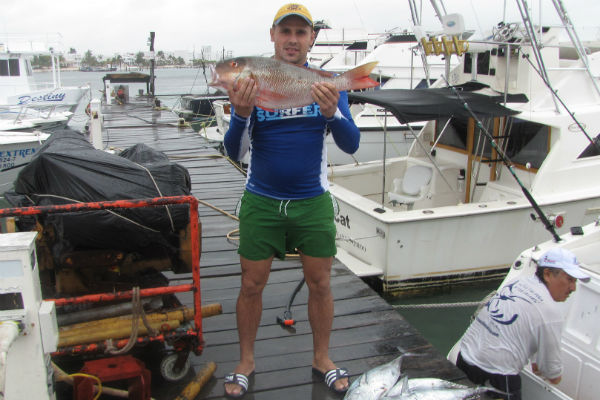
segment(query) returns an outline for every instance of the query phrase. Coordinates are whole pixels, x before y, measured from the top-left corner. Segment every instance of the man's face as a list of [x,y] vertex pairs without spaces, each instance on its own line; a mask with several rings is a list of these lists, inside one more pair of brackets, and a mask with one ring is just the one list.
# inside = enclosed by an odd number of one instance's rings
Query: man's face
[[306,61],[307,54],[315,38],[315,32],[301,17],[293,16],[287,17],[277,25],[271,28],[270,32],[271,36],[271,40],[274,44],[275,58],[279,60],[284,61],[298,65],[303,65]]
[[550,268],[549,268],[544,271],[544,276],[546,281],[546,285],[553,299],[558,302],[563,302],[569,297],[570,293],[576,291],[576,281],[577,279],[570,276],[561,269],[554,271]]

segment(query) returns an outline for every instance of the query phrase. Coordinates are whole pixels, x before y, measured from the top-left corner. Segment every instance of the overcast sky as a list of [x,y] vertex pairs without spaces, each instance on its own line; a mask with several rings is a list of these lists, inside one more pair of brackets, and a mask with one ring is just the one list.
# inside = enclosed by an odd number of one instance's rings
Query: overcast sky
[[[2,0],[0,18],[0,37],[6,34],[42,35],[59,32],[64,50],[74,48],[81,54],[90,49],[96,55],[111,56],[115,53],[134,52],[148,50],[147,40],[151,31],[156,32],[155,51],[199,50],[202,46],[211,45],[214,51],[224,48],[232,51],[235,56],[262,54],[273,50],[268,35],[275,12],[287,1],[263,0],[244,1],[240,0],[62,0]],[[385,32],[397,27],[410,29],[412,25],[407,0],[306,0],[301,3],[308,8],[315,20],[326,19],[334,28],[362,28],[371,33]],[[460,12],[464,16],[466,27],[470,29],[489,28],[502,19],[504,0],[445,0],[446,12]],[[600,40],[599,28],[600,0],[563,0],[571,18],[578,29],[585,27],[592,39]],[[542,0],[542,21],[547,24],[559,22],[550,0]],[[511,11],[507,20],[516,21],[519,15],[514,0],[507,0]],[[530,0],[535,21],[539,21],[538,12],[540,0]],[[437,29],[440,25],[432,18],[428,18],[426,27]],[[430,10],[429,2],[425,0],[423,8]]]

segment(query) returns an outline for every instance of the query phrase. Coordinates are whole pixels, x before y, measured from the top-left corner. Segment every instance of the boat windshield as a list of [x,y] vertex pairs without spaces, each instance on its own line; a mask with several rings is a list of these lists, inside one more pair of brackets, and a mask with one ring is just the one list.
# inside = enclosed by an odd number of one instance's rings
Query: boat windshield
[[[503,149],[506,155],[514,164],[524,166],[528,163],[530,168],[538,169],[548,154],[550,130],[548,126],[512,117],[507,119],[505,126],[506,134],[499,134],[498,123],[494,123],[495,119],[491,118],[483,119],[482,123],[485,128],[496,137],[499,147]],[[452,118],[444,130],[438,143],[442,146],[464,152],[471,148],[473,154],[479,157],[485,162],[496,161],[496,157],[489,142],[481,130],[473,123],[469,124],[469,118]],[[446,120],[438,120],[436,126],[436,141],[442,129],[446,124]],[[473,127],[473,135],[469,136],[469,126]]]

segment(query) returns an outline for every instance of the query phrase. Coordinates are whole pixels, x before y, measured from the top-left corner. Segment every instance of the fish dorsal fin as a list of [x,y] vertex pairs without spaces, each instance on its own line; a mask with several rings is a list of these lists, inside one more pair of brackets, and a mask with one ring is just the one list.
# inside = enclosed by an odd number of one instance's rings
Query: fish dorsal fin
[[358,380],[352,383],[357,383],[357,386],[364,386],[364,387],[368,386],[369,383],[367,375],[368,375],[366,371],[365,373],[362,374]]
[[408,375],[404,375],[401,379],[402,383],[401,395],[407,394],[409,390],[408,377]]

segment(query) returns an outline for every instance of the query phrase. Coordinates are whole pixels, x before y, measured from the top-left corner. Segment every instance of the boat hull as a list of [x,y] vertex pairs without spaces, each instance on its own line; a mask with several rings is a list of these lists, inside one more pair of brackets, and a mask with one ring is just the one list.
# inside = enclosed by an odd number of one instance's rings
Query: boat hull
[[50,135],[45,133],[37,132],[0,132],[0,171],[7,170],[29,163],[34,154],[36,153]]
[[[494,201],[472,204],[403,211],[394,211],[379,204],[349,191],[334,183],[330,189],[339,206],[339,214],[336,218],[338,257],[358,276],[377,276],[381,278],[384,292],[391,294],[406,294],[410,292],[430,289],[434,287],[503,276],[516,256],[522,249],[552,237],[541,222],[532,220],[533,208],[524,200]],[[559,235],[568,232],[567,226],[580,225],[591,222],[594,217],[590,211],[600,207],[600,194],[594,197],[548,204],[539,204],[546,215],[561,215],[567,223],[558,231]],[[386,210],[382,213],[374,210]]]
[[72,111],[73,108],[77,106],[86,92],[89,91],[89,87],[60,87],[51,89],[34,91],[8,97],[6,105],[13,106],[46,107],[58,107]]
[[12,188],[13,182],[16,178],[20,169],[31,161],[32,158],[50,135],[45,133],[37,132],[4,132],[0,131],[0,194]]

